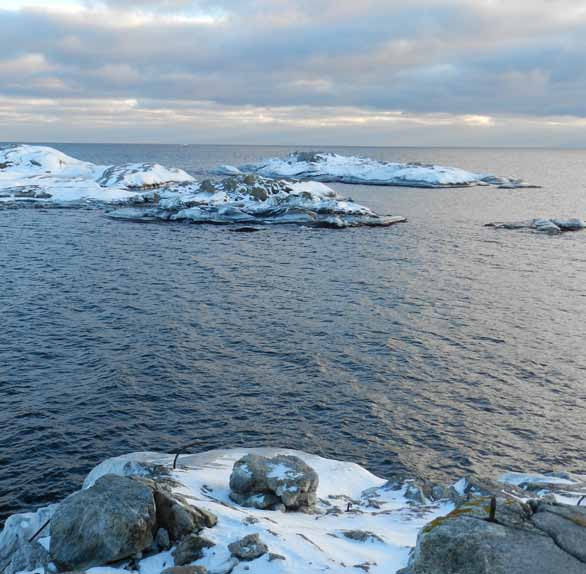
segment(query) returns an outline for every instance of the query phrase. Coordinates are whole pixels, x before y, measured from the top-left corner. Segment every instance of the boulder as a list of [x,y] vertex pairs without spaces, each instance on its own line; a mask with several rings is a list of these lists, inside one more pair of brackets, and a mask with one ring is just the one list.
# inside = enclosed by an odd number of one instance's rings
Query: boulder
[[194,534],[190,534],[183,539],[177,546],[174,554],[175,564],[178,566],[183,566],[200,559],[203,557],[203,550],[214,546],[214,543],[203,537]]
[[186,535],[199,532],[205,528],[211,528],[217,524],[217,517],[206,510],[191,506],[186,500],[179,496],[170,494],[160,490],[154,490],[154,496],[156,507],[156,520],[158,527],[166,530],[172,543],[182,539]]
[[245,537],[240,540],[229,544],[228,548],[232,555],[240,560],[251,561],[256,559],[268,552],[268,546],[261,541],[258,533],[245,536]]
[[51,521],[51,531],[50,554],[54,561],[63,569],[81,570],[134,556],[152,545],[156,522],[156,512],[153,494],[148,486],[130,478],[114,475],[105,475],[97,480],[92,487],[72,494],[59,505]]
[[586,510],[557,504],[523,504],[511,498],[497,498],[494,520],[491,519],[491,497],[472,499],[445,517],[434,520],[420,532],[409,566],[402,574],[586,574]]
[[171,546],[171,542],[168,531],[163,528],[159,528],[156,533],[154,541],[155,549],[160,550],[168,550]]
[[265,509],[273,509],[282,505],[288,510],[308,510],[316,504],[316,493],[319,481],[318,473],[297,456],[280,455],[270,458],[258,455],[250,454],[237,461],[234,465],[230,480],[231,498],[236,502],[244,506]]

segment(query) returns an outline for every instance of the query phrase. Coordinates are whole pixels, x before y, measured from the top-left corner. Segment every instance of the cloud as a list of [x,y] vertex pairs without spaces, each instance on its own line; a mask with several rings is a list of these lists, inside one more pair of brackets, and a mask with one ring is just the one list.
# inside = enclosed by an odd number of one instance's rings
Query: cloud
[[342,117],[351,118],[354,126],[374,116],[387,131],[397,116],[405,127],[409,118],[461,118],[458,127],[486,131],[500,117],[545,118],[557,117],[586,118],[586,71],[582,65],[586,54],[586,7],[581,0],[418,0],[408,3],[396,0],[364,0],[359,3],[346,0],[95,0],[81,1],[75,10],[31,6],[3,13],[0,19],[0,72],[3,78],[0,93],[6,101],[60,99],[101,103],[117,101],[160,102],[157,114],[142,113],[141,118],[159,129],[155,121],[168,111],[204,101],[222,111],[226,125],[236,120],[230,109],[267,126],[279,124],[265,119],[278,117],[276,110],[297,110],[298,125],[308,127],[307,109],[324,112],[323,129],[333,129],[330,110],[337,110],[336,130]]

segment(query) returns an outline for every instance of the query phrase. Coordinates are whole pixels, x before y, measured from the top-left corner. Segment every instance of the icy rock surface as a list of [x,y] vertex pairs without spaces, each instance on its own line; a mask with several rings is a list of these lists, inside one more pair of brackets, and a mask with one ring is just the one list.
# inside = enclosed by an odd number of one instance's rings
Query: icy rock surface
[[126,164],[118,166],[101,166],[78,160],[50,147],[26,145],[8,145],[0,148],[0,202],[43,201],[53,203],[66,203],[87,200],[106,202],[126,201],[137,197],[138,192],[171,184],[194,182],[194,178],[182,170],[176,169],[169,169],[157,164]]
[[492,227],[496,229],[521,230],[530,230],[555,235],[569,231],[578,231],[586,228],[586,221],[577,218],[565,219],[555,218],[557,219],[541,218],[537,218],[531,220],[516,222],[495,222],[486,224],[487,227]]
[[296,182],[284,180],[274,180],[251,174],[231,177],[215,182],[208,180],[190,185],[172,186],[157,193],[149,206],[123,208],[109,213],[110,218],[145,222],[164,221],[182,221],[198,223],[254,225],[259,224],[297,224],[315,227],[341,228],[359,226],[386,226],[405,221],[401,216],[379,216],[368,208],[343,198],[330,188],[320,182]]
[[139,163],[114,166],[99,166],[70,157],[55,149],[43,146],[13,145],[0,148],[0,204],[11,207],[33,204],[47,206],[76,206],[113,204],[123,208],[109,213],[110,217],[121,220],[145,222],[178,221],[219,224],[259,224],[286,223],[320,227],[340,228],[358,226],[387,226],[406,220],[398,216],[379,216],[366,207],[345,199],[323,184],[315,181],[301,182],[269,179],[254,175],[243,175],[237,170],[224,169],[231,176],[221,181],[197,181],[183,170],[166,168],[158,164]]
[[494,185],[504,188],[534,187],[519,179],[504,178],[465,171],[458,168],[416,163],[403,163],[387,162],[355,156],[346,156],[330,153],[308,152],[296,152],[285,158],[272,158],[259,162],[238,167],[224,165],[216,168],[215,173],[221,175],[233,175],[239,173],[252,173],[271,178],[292,178],[328,182],[337,182],[357,184],[399,186],[432,188],[441,187],[463,187],[477,185]]

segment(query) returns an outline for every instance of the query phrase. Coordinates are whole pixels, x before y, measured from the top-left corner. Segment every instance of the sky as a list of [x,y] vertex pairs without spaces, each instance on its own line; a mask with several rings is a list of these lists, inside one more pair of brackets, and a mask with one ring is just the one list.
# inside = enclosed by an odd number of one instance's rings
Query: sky
[[45,141],[326,145],[586,147],[586,2],[582,0],[279,0],[0,0],[0,141]]

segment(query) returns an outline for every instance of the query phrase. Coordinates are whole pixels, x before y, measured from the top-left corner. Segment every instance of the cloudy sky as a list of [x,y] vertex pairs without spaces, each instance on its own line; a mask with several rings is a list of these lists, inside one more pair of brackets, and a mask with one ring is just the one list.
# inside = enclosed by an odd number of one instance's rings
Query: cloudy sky
[[0,141],[85,141],[387,145],[483,145],[586,146],[586,2],[579,0],[288,0],[0,0]]

